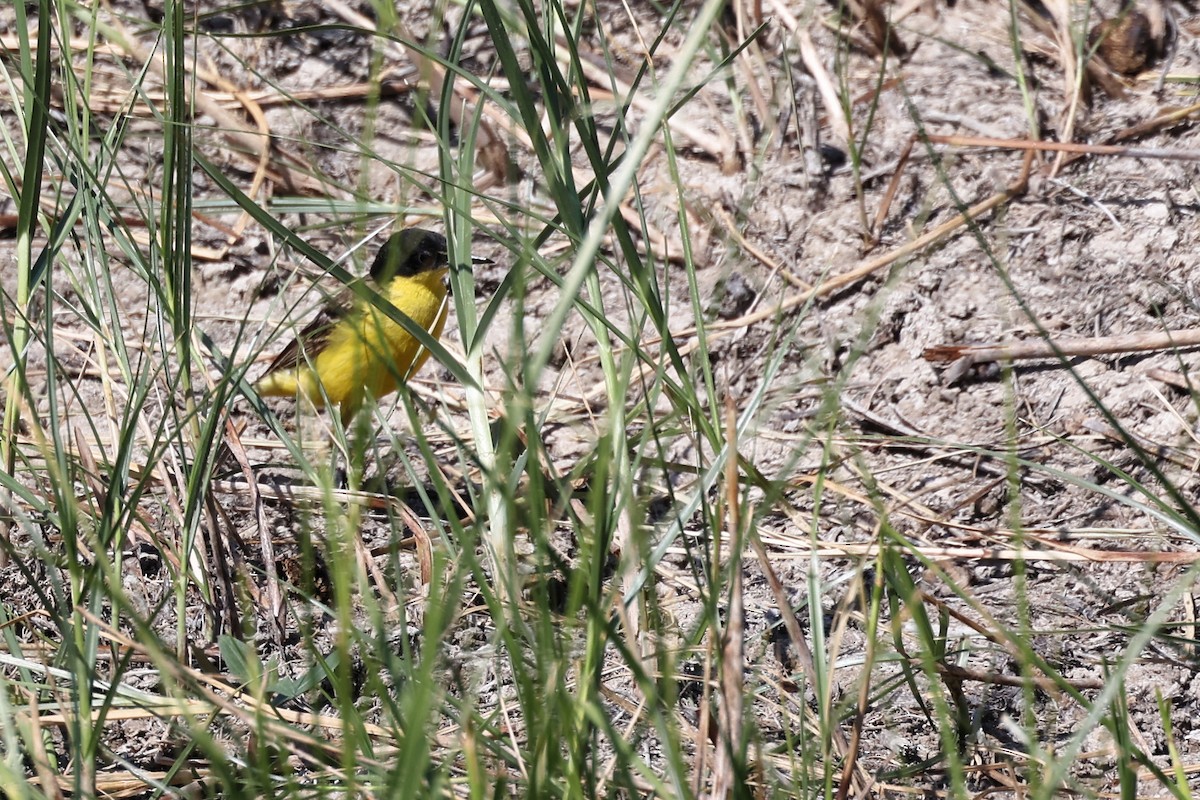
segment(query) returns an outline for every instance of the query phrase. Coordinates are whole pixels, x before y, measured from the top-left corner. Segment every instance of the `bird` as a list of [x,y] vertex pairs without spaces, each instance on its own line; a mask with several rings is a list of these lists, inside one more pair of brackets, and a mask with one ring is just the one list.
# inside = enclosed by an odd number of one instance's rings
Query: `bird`
[[[343,424],[348,426],[368,396],[379,399],[399,389],[424,365],[430,354],[408,331],[349,287],[328,301],[319,314],[277,355],[253,387],[260,396],[303,396],[317,407],[338,406]],[[407,228],[394,233],[378,252],[365,282],[436,340],[442,335],[448,309],[445,276],[449,268],[446,237],[422,228]],[[488,259],[472,258],[473,263],[491,263]]]

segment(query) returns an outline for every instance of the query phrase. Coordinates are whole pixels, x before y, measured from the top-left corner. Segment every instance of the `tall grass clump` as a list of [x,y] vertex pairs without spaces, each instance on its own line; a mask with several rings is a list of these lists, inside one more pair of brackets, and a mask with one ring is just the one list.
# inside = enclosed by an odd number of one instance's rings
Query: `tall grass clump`
[[[1134,613],[1100,681],[1077,681],[1043,651],[1027,553],[1046,541],[1024,521],[1027,484],[1051,482],[1136,512],[1172,534],[1194,540],[1195,511],[1135,436],[1119,432],[1145,469],[1133,474],[1097,457],[1095,480],[1046,464],[1029,448],[1016,371],[1003,370],[1005,431],[987,444],[948,442],[882,423],[851,400],[892,295],[925,251],[905,252],[829,341],[820,314],[857,287],[839,263],[819,267],[813,285],[794,275],[787,304],[718,319],[700,249],[725,209],[705,209],[688,176],[707,133],[684,122],[726,101],[739,144],[715,162],[738,182],[729,250],[752,247],[737,230],[770,185],[783,108],[796,111],[798,63],[814,71],[812,33],[823,19],[839,36],[826,123],[845,131],[859,234],[878,239],[866,203],[882,200],[864,165],[881,144],[885,93],[901,62],[886,32],[861,103],[853,9],[806,10],[781,41],[761,14],[715,0],[659,8],[633,63],[595,6],[479,0],[411,11],[375,2],[371,20],[335,3],[320,12],[252,5],[196,10],[168,2],[159,14],[43,1],[12,8],[16,49],[0,58],[6,111],[2,177],[16,207],[13,269],[4,274],[5,385],[0,683],[0,788],[10,797],[105,796],[844,797],[926,790],[970,798],[1001,779],[975,765],[1001,727],[1013,746],[1014,793],[1095,796],[1088,746],[1104,731],[1116,786],[1130,798],[1150,784],[1186,799],[1189,772],[1169,698],[1155,697],[1166,756],[1147,752],[1130,720],[1130,672],[1152,644],[1185,656],[1192,643],[1171,621],[1196,580],[1191,568]],[[439,342],[416,330],[434,358],[421,377],[352,420],[254,394],[260,360],[297,332],[328,290],[353,283],[374,240],[398,224],[437,227],[449,237],[454,334]],[[1004,498],[997,516],[1014,585],[1009,615],[982,603],[927,532],[956,526],[881,465],[895,452],[935,462],[979,463]],[[900,90],[932,178],[917,227],[942,204],[958,214],[1017,307],[1050,337],[1008,272],[1002,236],[959,195],[952,164],[926,135],[920,100]],[[292,86],[254,54],[311,42],[353,55],[362,80],[353,114],[331,97]],[[870,736],[904,715],[920,716],[930,732],[919,747],[889,749]],[[1037,713],[1049,695],[1075,715],[1076,730],[1055,739]],[[1115,432],[1122,429],[1079,370],[1065,366]],[[988,715],[995,686],[1014,691],[1001,724]],[[1011,78],[1027,111],[1035,105],[1019,57]],[[400,324],[413,323],[370,291],[362,294]],[[475,251],[496,260],[496,268],[465,269]],[[1013,53],[1022,53],[1017,10],[1012,11]]]

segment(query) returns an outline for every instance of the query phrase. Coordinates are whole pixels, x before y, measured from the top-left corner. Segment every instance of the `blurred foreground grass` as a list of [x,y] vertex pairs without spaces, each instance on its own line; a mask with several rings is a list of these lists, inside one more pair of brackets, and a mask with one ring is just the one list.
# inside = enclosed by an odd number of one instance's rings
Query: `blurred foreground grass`
[[[16,203],[15,273],[5,275],[4,569],[0,787],[7,796],[185,796],[856,797],[911,793],[1109,796],[1096,787],[1118,785],[1123,796],[1188,796],[1196,767],[1178,754],[1168,699],[1160,698],[1162,752],[1149,753],[1130,719],[1124,677],[1152,641],[1185,658],[1195,634],[1164,626],[1195,582],[1190,570],[1132,622],[1102,681],[1069,680],[1032,645],[1018,490],[1028,473],[1086,485],[1024,458],[1017,431],[990,450],[956,450],[999,466],[997,481],[1010,487],[1014,604],[1003,621],[982,607],[929,545],[910,534],[865,454],[871,447],[952,445],[862,434],[846,421],[841,393],[874,330],[882,298],[864,306],[860,341],[825,375],[798,335],[818,296],[760,316],[751,357],[715,368],[726,338],[751,326],[714,317],[693,247],[707,223],[691,209],[682,153],[744,174],[743,195],[758,191],[785,112],[798,115],[795,65],[809,62],[807,35],[758,39],[753,8],[714,2],[658,9],[634,68],[596,9],[557,4],[438,6],[427,35],[415,39],[395,8],[376,3],[374,24],[335,4],[324,14],[247,5],[196,13],[167,2],[160,18],[46,1],[13,6],[6,42],[4,180]],[[459,261],[481,245],[506,268],[484,287],[469,271],[451,275],[459,343],[434,352],[449,377],[348,429],[246,396],[256,358],[288,335],[260,315],[299,324],[315,302],[286,303],[298,262],[345,282],[363,257],[336,262],[313,238],[361,241],[396,220],[442,219]],[[358,129],[346,129],[327,97],[284,88],[252,54],[289,37],[366,47]],[[856,106],[851,61],[889,75],[890,59],[858,56],[844,39],[830,81],[867,232],[861,155],[872,148],[874,102]],[[1094,485],[1095,497],[1133,503],[1173,533],[1194,539],[1194,512],[1106,464],[1138,496]],[[807,391],[817,407],[769,470],[754,455],[787,401]],[[870,541],[836,554],[823,548],[825,519],[840,520],[847,502],[869,518]],[[1050,738],[1035,712],[1048,694],[1077,718],[1070,735]],[[209,301],[249,263],[270,265],[243,309],[244,280],[217,312]],[[923,716],[929,738],[908,744],[872,734],[908,712]],[[300,130],[266,147],[264,107],[286,105]],[[992,687],[1011,686],[1024,713],[997,723],[984,713]],[[711,143],[702,124],[716,86],[733,148]],[[568,425],[583,431],[587,446],[568,461],[546,443],[550,431]],[[854,17],[809,7],[793,24],[853,27]],[[584,397],[562,388],[571,369],[596,379]],[[747,67],[769,69],[772,95],[749,89]],[[486,39],[491,74],[459,66],[475,60]],[[373,197],[371,177],[383,172],[395,192]],[[399,70],[418,98],[393,100]],[[1000,726],[1012,747],[1005,753],[984,743]],[[1003,679],[975,667],[979,658],[1007,667]],[[1086,751],[1101,728],[1111,744],[1102,754]],[[513,163],[535,177],[507,185]]]

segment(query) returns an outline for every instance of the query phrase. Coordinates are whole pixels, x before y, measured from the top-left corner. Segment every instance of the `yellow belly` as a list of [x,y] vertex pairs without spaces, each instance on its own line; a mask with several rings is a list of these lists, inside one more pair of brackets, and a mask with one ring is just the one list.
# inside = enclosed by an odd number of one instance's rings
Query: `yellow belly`
[[[326,345],[318,354],[309,353],[310,365],[275,376],[276,380],[260,387],[260,394],[302,394],[320,408],[327,402],[339,406],[344,422],[353,417],[368,395],[377,399],[395,391],[423,366],[429,355],[416,339],[379,309],[361,301],[359,308],[331,331]],[[439,270],[414,277],[396,278],[390,283],[386,295],[390,302],[436,339],[440,338],[446,319],[444,271]]]

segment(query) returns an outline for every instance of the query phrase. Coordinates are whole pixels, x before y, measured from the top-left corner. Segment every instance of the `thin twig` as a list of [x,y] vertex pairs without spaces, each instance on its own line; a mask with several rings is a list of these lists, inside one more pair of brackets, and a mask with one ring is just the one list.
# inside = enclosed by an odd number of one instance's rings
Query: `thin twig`
[[781,0],[769,0],[772,10],[783,24],[792,34],[798,46],[805,67],[816,82],[835,141],[840,146],[846,147],[851,140],[849,126],[840,102],[838,92],[821,59],[809,32]]
[[[475,91],[461,82],[455,82],[454,90],[459,99],[451,103],[449,108],[441,109],[460,130],[477,123],[474,138],[479,163],[489,172],[486,178],[476,182],[476,189],[481,191],[486,188],[504,182],[508,165],[507,148],[486,119],[476,115],[477,96]],[[416,40],[402,23],[396,22],[398,38],[393,41],[415,67],[428,87],[431,97],[440,97],[445,81],[454,79],[454,73],[407,44]],[[340,0],[328,0],[325,8],[350,23],[369,31],[378,28],[376,23]]]
[[1200,329],[1187,329],[1176,331],[1151,331],[1105,337],[1097,337],[1074,340],[1045,339],[974,345],[940,345],[927,348],[923,355],[927,361],[948,362],[966,358],[973,364],[1001,361],[1013,361],[1027,359],[1055,358],[1166,350],[1200,346]]
[[[927,140],[934,144],[944,144],[953,146],[997,148],[1020,150],[1062,152],[1074,154],[1086,154],[1183,161],[1200,161],[1200,149],[1141,148],[1122,145],[1108,145],[1045,141],[1022,139],[997,139],[989,137],[978,137],[951,135],[926,135]],[[1162,125],[1185,118],[1188,114],[1173,113],[1155,119]],[[1186,110],[1190,113],[1199,110],[1200,106],[1193,106]]]
[[[771,319],[813,300],[830,295],[857,282],[882,269],[939,241],[954,230],[1002,205],[1025,191],[1031,162],[1031,154],[1027,154],[1026,160],[1018,179],[1004,190],[969,208],[963,213],[904,245],[884,255],[865,261],[848,271],[823,282],[809,290],[784,299],[780,303],[757,312],[732,320],[712,323],[705,328],[709,332],[738,329]],[[689,328],[675,335],[676,339],[697,334],[696,328]]]
[[[737,784],[738,766],[743,754],[745,665],[745,618],[743,588],[743,563],[744,533],[742,529],[740,484],[738,479],[737,414],[732,396],[726,394],[726,445],[729,454],[726,462],[725,481],[726,528],[728,532],[730,558],[728,568],[730,585],[726,622],[721,638],[719,730],[713,775],[712,796],[716,798],[732,797]],[[719,539],[713,557],[715,565],[720,563]],[[714,583],[713,592],[720,585]]]

